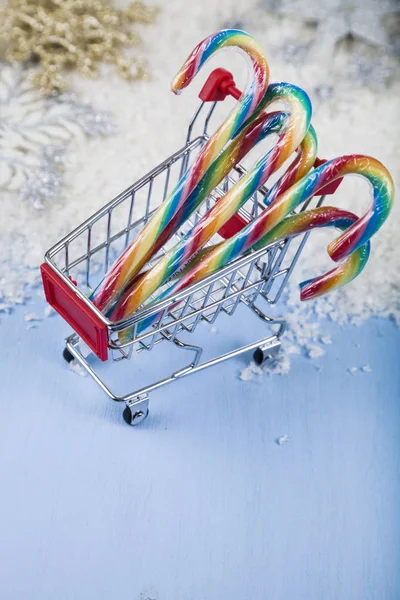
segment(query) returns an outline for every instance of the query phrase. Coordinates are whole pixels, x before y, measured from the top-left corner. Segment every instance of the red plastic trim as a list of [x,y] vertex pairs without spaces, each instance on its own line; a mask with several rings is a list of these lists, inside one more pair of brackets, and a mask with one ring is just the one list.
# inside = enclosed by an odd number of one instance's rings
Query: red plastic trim
[[68,286],[45,262],[40,266],[45,296],[47,301],[64,319],[86,343],[100,360],[105,361],[108,359],[108,333],[107,326],[90,309]]
[[236,213],[222,226],[218,232],[218,234],[226,240],[232,237],[237,233],[243,229],[247,224],[248,226],[248,221],[244,218],[238,213]]
[[211,72],[208,78],[202,88],[199,94],[199,97],[202,101],[207,102],[223,101],[229,95],[233,96],[235,99],[239,99],[241,95],[241,91],[236,87],[233,76],[230,72],[222,68],[218,68]]
[[[315,194],[315,196],[331,195],[335,193],[340,184],[343,180],[343,178],[341,178],[334,181],[320,189],[318,193]],[[328,161],[326,159],[322,159],[316,158],[314,165],[315,169]]]

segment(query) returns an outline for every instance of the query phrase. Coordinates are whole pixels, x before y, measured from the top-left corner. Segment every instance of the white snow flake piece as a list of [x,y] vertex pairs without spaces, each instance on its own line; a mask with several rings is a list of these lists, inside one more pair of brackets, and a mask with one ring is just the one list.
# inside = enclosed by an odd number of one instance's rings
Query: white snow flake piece
[[258,375],[262,375],[263,373],[263,369],[258,365],[254,362],[251,362],[246,368],[242,369],[239,375],[239,378],[244,381],[248,381],[252,379],[253,375],[254,374]]
[[290,439],[288,435],[286,434],[282,436],[281,435],[278,439],[277,437],[276,443],[280,446],[282,446],[288,442],[289,442]]
[[325,354],[325,350],[321,347],[316,345],[310,345],[307,347],[308,353],[308,357],[312,359],[317,358],[324,355]]
[[321,336],[320,339],[321,343],[325,344],[326,345],[332,344],[332,340],[330,336]]
[[30,322],[41,321],[42,319],[37,314],[32,312],[33,313],[27,313],[24,318],[25,321]]
[[254,363],[252,363],[252,367],[253,373],[258,374],[256,375],[261,375],[263,374],[263,370],[262,367]]
[[365,373],[369,373],[372,372],[372,369],[369,364],[362,366],[360,370]]
[[358,370],[357,367],[350,367],[352,368],[348,368],[348,372],[353,375],[355,375],[356,374]]
[[301,350],[299,346],[293,344],[291,345],[283,347],[285,348],[282,350],[288,354],[295,354],[299,355],[301,352]]
[[218,330],[216,326],[213,326],[212,328],[211,326],[210,333],[215,334],[216,334]]
[[289,357],[283,354],[277,360],[271,361],[267,361],[264,366],[264,372],[270,375],[287,375],[290,371],[291,363]]
[[44,317],[50,317],[55,315],[56,313],[56,311],[49,305],[45,307],[44,312]]
[[9,305],[5,304],[0,304],[0,313],[2,312],[8,314],[10,314],[12,309],[11,308]]
[[72,360],[68,365],[70,369],[71,370],[76,374],[82,377],[86,377],[87,376],[87,372],[86,371],[78,361],[74,360]]
[[246,367],[240,371],[239,378],[243,381],[249,381],[252,379],[253,375],[252,368],[250,364],[248,367]]

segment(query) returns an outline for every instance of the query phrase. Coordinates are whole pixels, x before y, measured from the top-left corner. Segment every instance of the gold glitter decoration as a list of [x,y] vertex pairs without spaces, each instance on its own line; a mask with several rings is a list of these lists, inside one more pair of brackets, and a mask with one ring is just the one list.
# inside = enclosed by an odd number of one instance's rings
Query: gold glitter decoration
[[6,40],[6,57],[7,61],[24,63],[28,61],[39,63],[39,68],[31,76],[32,83],[45,95],[65,90],[67,85],[63,75],[64,70],[76,69],[85,77],[98,77],[98,63],[102,61],[115,64],[119,73],[128,80],[148,78],[143,61],[135,57],[127,56],[126,48],[140,45],[141,37],[131,28],[135,24],[148,24],[154,21],[158,9],[148,7],[139,1],[132,3],[125,11],[116,9],[106,0],[10,0],[8,6],[0,8],[0,37]]

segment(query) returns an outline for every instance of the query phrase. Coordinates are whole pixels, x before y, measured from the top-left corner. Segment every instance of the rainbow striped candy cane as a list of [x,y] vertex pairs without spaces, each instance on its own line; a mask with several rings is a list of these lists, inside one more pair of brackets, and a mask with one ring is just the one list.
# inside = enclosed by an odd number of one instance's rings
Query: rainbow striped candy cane
[[[252,249],[257,250],[285,239],[303,234],[316,228],[333,227],[342,230],[346,230],[358,220],[357,216],[347,211],[333,207],[323,207],[303,212],[292,216],[288,216],[258,241]],[[370,252],[370,241],[356,250],[339,265],[322,276],[300,283],[301,295],[301,301],[322,295],[346,285],[358,276],[364,268],[368,260]],[[190,279],[184,281],[183,277],[163,292],[152,304],[157,303],[193,283]],[[145,319],[138,324],[136,332],[138,335],[159,319],[162,313],[157,313]],[[215,246],[203,249],[201,256],[197,256],[193,259],[192,268],[213,251]],[[132,328],[120,332],[119,337],[121,344],[130,341],[132,333]]]
[[239,47],[250,57],[252,64],[252,77],[248,88],[229,116],[210,138],[197,156],[195,163],[184,175],[171,194],[160,206],[135,240],[116,261],[97,288],[93,291],[90,298],[99,309],[105,311],[111,301],[119,297],[124,288],[145,263],[152,254],[152,248],[161,232],[186,200],[188,196],[222,149],[255,110],[265,94],[268,84],[269,68],[261,46],[247,33],[237,30],[223,30],[209,36],[196,46],[172,82],[172,91],[177,94],[188,85],[206,62],[217,51],[226,47]]
[[[193,255],[199,251],[207,242],[237,211],[258,188],[265,183],[270,175],[281,166],[292,152],[297,149],[309,130],[304,153],[307,160],[300,160],[295,171],[295,177],[302,177],[305,166],[309,170],[314,162],[316,155],[317,145],[315,131],[310,127],[311,113],[311,104],[307,95],[301,88],[287,83],[269,85],[268,91],[260,106],[264,108],[275,100],[286,100],[291,107],[288,126],[280,137],[277,144],[262,158],[258,161],[253,169],[239,180],[199,221],[188,234],[160,259],[158,263],[142,277],[120,297],[118,304],[114,304],[112,310],[106,313],[111,320],[120,320],[122,314],[131,314],[158,288],[178,270],[183,268]],[[272,198],[282,188],[279,182],[271,191]]]
[[[394,199],[394,188],[393,181],[388,171],[380,162],[373,158],[360,155],[349,155],[330,160],[311,172],[281,195],[254,220],[246,226],[234,236],[218,245],[174,285],[170,288],[169,293],[173,293],[214,273],[231,261],[251,248],[298,206],[316,194],[319,190],[332,181],[350,174],[359,174],[365,177],[373,187],[373,202],[371,207],[364,216],[351,225],[335,242],[334,248],[342,250],[342,256],[347,257],[367,242],[382,225],[388,216]],[[119,319],[125,318],[131,314],[128,296],[120,308],[118,315]],[[345,251],[338,241],[345,239]],[[363,235],[359,236],[361,221]],[[308,293],[304,292],[308,298],[314,297]],[[333,245],[329,244],[328,251]]]

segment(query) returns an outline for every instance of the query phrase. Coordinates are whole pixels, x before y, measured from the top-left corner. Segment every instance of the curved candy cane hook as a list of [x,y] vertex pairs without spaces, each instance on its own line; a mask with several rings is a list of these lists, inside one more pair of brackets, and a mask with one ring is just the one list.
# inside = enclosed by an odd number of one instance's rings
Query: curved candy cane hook
[[117,260],[99,285],[89,297],[100,310],[106,310],[111,301],[119,297],[128,283],[140,270],[152,254],[152,249],[161,231],[185,201],[190,192],[227,142],[233,137],[244,122],[254,111],[264,95],[268,85],[269,68],[261,46],[247,33],[237,30],[225,30],[209,36],[198,45],[185,62],[172,84],[172,91],[177,92],[187,86],[212,54],[223,47],[234,46],[240,48],[252,59],[252,76],[250,84],[231,113],[224,122],[210,138],[199,153],[193,166],[186,172],[170,195],[160,206],[133,242]]
[[179,93],[190,84],[199,71],[213,54],[220,49],[233,46],[245,51],[252,61],[252,67],[250,83],[246,91],[242,95],[238,103],[227,118],[208,141],[202,152],[203,157],[207,157],[211,154],[212,158],[207,160],[208,165],[224,146],[226,142],[234,136],[240,128],[254,112],[263,98],[268,86],[269,68],[262,47],[252,36],[241,30],[231,30],[227,29],[210,35],[197,45],[186,60],[184,64],[173,80],[171,88],[174,93]]
[[[321,207],[287,217],[264,236],[251,249],[258,250],[266,246],[288,238],[297,236],[318,228],[332,227],[344,230],[351,226],[357,221],[358,217],[352,213],[333,207]],[[304,282],[300,283],[301,295],[301,300],[307,300],[327,293],[343,286],[355,279],[363,270],[368,260],[370,252],[370,241],[356,250],[339,265],[325,274]],[[215,246],[203,249],[200,254],[194,258],[187,272],[182,274],[180,278],[155,299],[152,305],[172,295],[199,280],[193,276],[196,269],[215,249],[224,243]],[[141,333],[160,317],[160,312],[140,322],[137,327],[137,334]],[[121,332],[118,336],[122,344],[129,341],[132,330],[128,329]]]
[[[357,222],[358,218],[355,214],[333,207],[326,206],[302,212],[292,216],[288,216],[253,246],[251,250],[257,250],[269,244],[305,233],[317,228],[334,227],[344,231]],[[335,290],[349,283],[361,273],[367,263],[370,253],[370,242],[367,241],[346,258],[343,262],[325,274],[300,283],[300,297],[301,301],[312,299]]]

